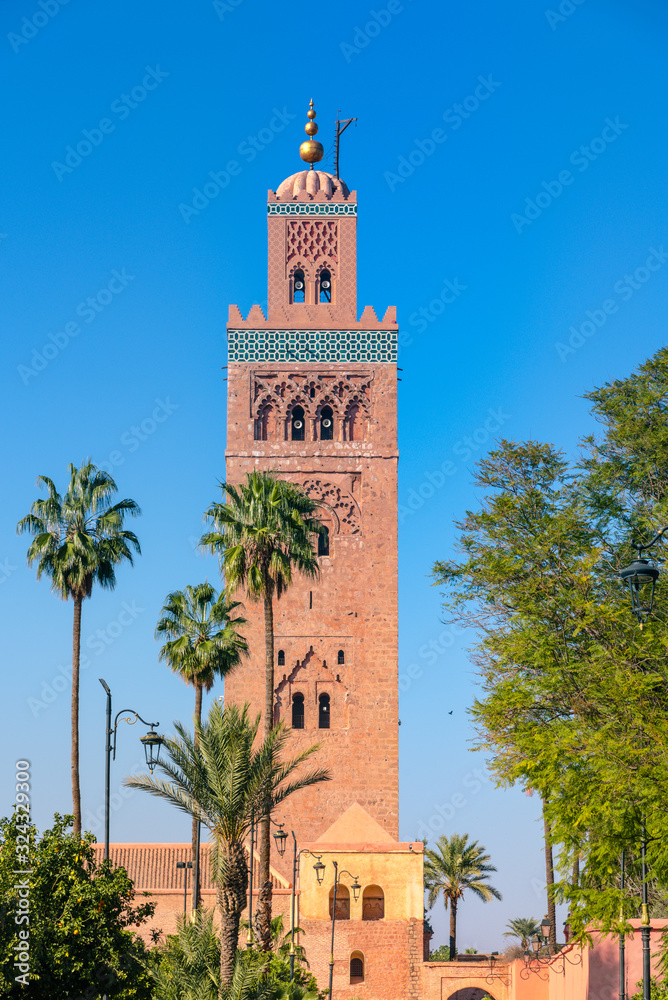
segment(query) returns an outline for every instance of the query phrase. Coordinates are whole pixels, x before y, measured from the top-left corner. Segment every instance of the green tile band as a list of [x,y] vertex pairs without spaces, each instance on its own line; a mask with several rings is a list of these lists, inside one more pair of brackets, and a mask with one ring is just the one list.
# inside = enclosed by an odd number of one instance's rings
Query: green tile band
[[291,203],[281,204],[269,203],[268,208],[268,216],[314,216],[323,215],[327,216],[338,215],[356,216],[357,212],[357,204],[327,203]]
[[397,331],[309,331],[287,330],[229,330],[228,335],[228,362],[288,362],[292,361],[309,362],[344,362],[397,363]]

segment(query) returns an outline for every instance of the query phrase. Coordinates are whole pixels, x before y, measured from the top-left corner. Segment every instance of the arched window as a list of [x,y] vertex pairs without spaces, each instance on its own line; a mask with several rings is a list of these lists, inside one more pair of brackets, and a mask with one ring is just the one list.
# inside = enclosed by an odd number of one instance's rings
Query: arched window
[[300,693],[296,693],[293,697],[292,702],[292,729],[303,729],[305,716],[304,711],[304,695]]
[[364,982],[364,958],[361,952],[356,951],[351,954],[350,961],[350,984],[356,984]]
[[299,269],[294,272],[293,279],[293,297],[292,301],[295,303],[305,301],[305,276],[303,270]]
[[329,529],[324,525],[322,533],[318,537],[318,556],[329,556],[330,552]]
[[319,697],[319,729],[330,729],[330,698],[329,694],[321,694]]
[[284,666],[285,664],[285,653],[282,649],[278,651],[278,666]]
[[344,652],[341,648],[338,652],[337,657],[337,664],[342,666],[345,662],[345,657]]
[[[350,920],[350,895],[347,886],[341,882],[338,886],[337,890],[336,907],[336,920]],[[329,916],[332,917],[334,892],[334,888],[332,885],[329,895]]]
[[295,406],[292,412],[291,427],[291,437],[293,441],[305,441],[305,420],[304,411],[301,406]]
[[384,918],[384,894],[382,889],[376,885],[372,885],[365,888],[363,894],[363,907],[362,920],[379,920]]
[[363,440],[363,436],[362,414],[358,405],[353,403],[348,412],[347,419],[347,440],[352,441],[358,441]]
[[275,424],[275,412],[274,408],[271,404],[267,404],[261,410],[255,422],[255,440],[270,440],[274,438]]
[[327,270],[323,270],[320,275],[320,302],[331,302],[331,273]]
[[324,406],[321,412],[320,421],[320,440],[333,440],[334,434],[334,427],[333,412],[330,406]]

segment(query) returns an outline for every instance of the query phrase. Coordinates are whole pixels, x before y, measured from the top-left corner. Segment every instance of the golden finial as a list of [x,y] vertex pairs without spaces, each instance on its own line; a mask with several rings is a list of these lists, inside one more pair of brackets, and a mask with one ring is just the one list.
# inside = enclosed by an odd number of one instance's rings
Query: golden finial
[[309,120],[305,126],[305,131],[310,138],[303,142],[300,147],[300,155],[303,160],[310,164],[310,169],[313,169],[313,164],[323,159],[324,151],[322,144],[311,137],[316,135],[318,131],[318,126],[315,122],[316,113],[313,107],[313,101],[311,98],[309,109],[307,116]]

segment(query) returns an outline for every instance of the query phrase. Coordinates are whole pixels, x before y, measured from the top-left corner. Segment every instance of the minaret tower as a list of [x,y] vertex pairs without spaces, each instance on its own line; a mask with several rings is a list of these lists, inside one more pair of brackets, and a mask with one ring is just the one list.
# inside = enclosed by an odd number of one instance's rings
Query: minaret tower
[[[357,197],[340,178],[313,168],[323,156],[312,101],[300,156],[311,166],[287,177],[268,197],[268,316],[255,304],[244,321],[237,306],[230,306],[228,337],[227,481],[238,484],[250,470],[270,470],[297,483],[322,504],[321,517],[329,532],[319,545],[320,579],[316,582],[296,576],[293,586],[275,605],[275,718],[292,728],[296,748],[322,742],[317,762],[330,768],[333,781],[291,797],[285,814],[301,843],[315,840],[356,802],[395,840],[398,835],[397,500],[397,326],[394,306],[379,320],[369,305],[357,319],[356,286]],[[264,700],[264,638],[262,605],[245,601],[250,659],[226,680],[226,701],[251,703],[253,711],[261,712]],[[275,856],[271,862],[280,870],[286,866]]]

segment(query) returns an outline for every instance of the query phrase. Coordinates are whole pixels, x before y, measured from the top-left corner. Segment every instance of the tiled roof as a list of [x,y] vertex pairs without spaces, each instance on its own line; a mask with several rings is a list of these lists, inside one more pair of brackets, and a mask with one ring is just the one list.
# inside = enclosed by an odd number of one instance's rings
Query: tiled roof
[[[184,871],[176,868],[176,862],[192,860],[192,847],[190,843],[180,844],[110,844],[110,859],[115,866],[124,867],[137,889],[146,891],[163,890],[183,891]],[[210,844],[204,842],[201,846],[200,862],[201,870],[201,886],[203,890],[214,889],[210,874]],[[289,883],[272,868],[272,884],[276,889],[289,888]],[[92,844],[98,865],[104,858],[104,843]],[[259,883],[259,871],[258,854],[254,853],[254,892]],[[189,874],[189,885],[191,884],[192,870]]]

